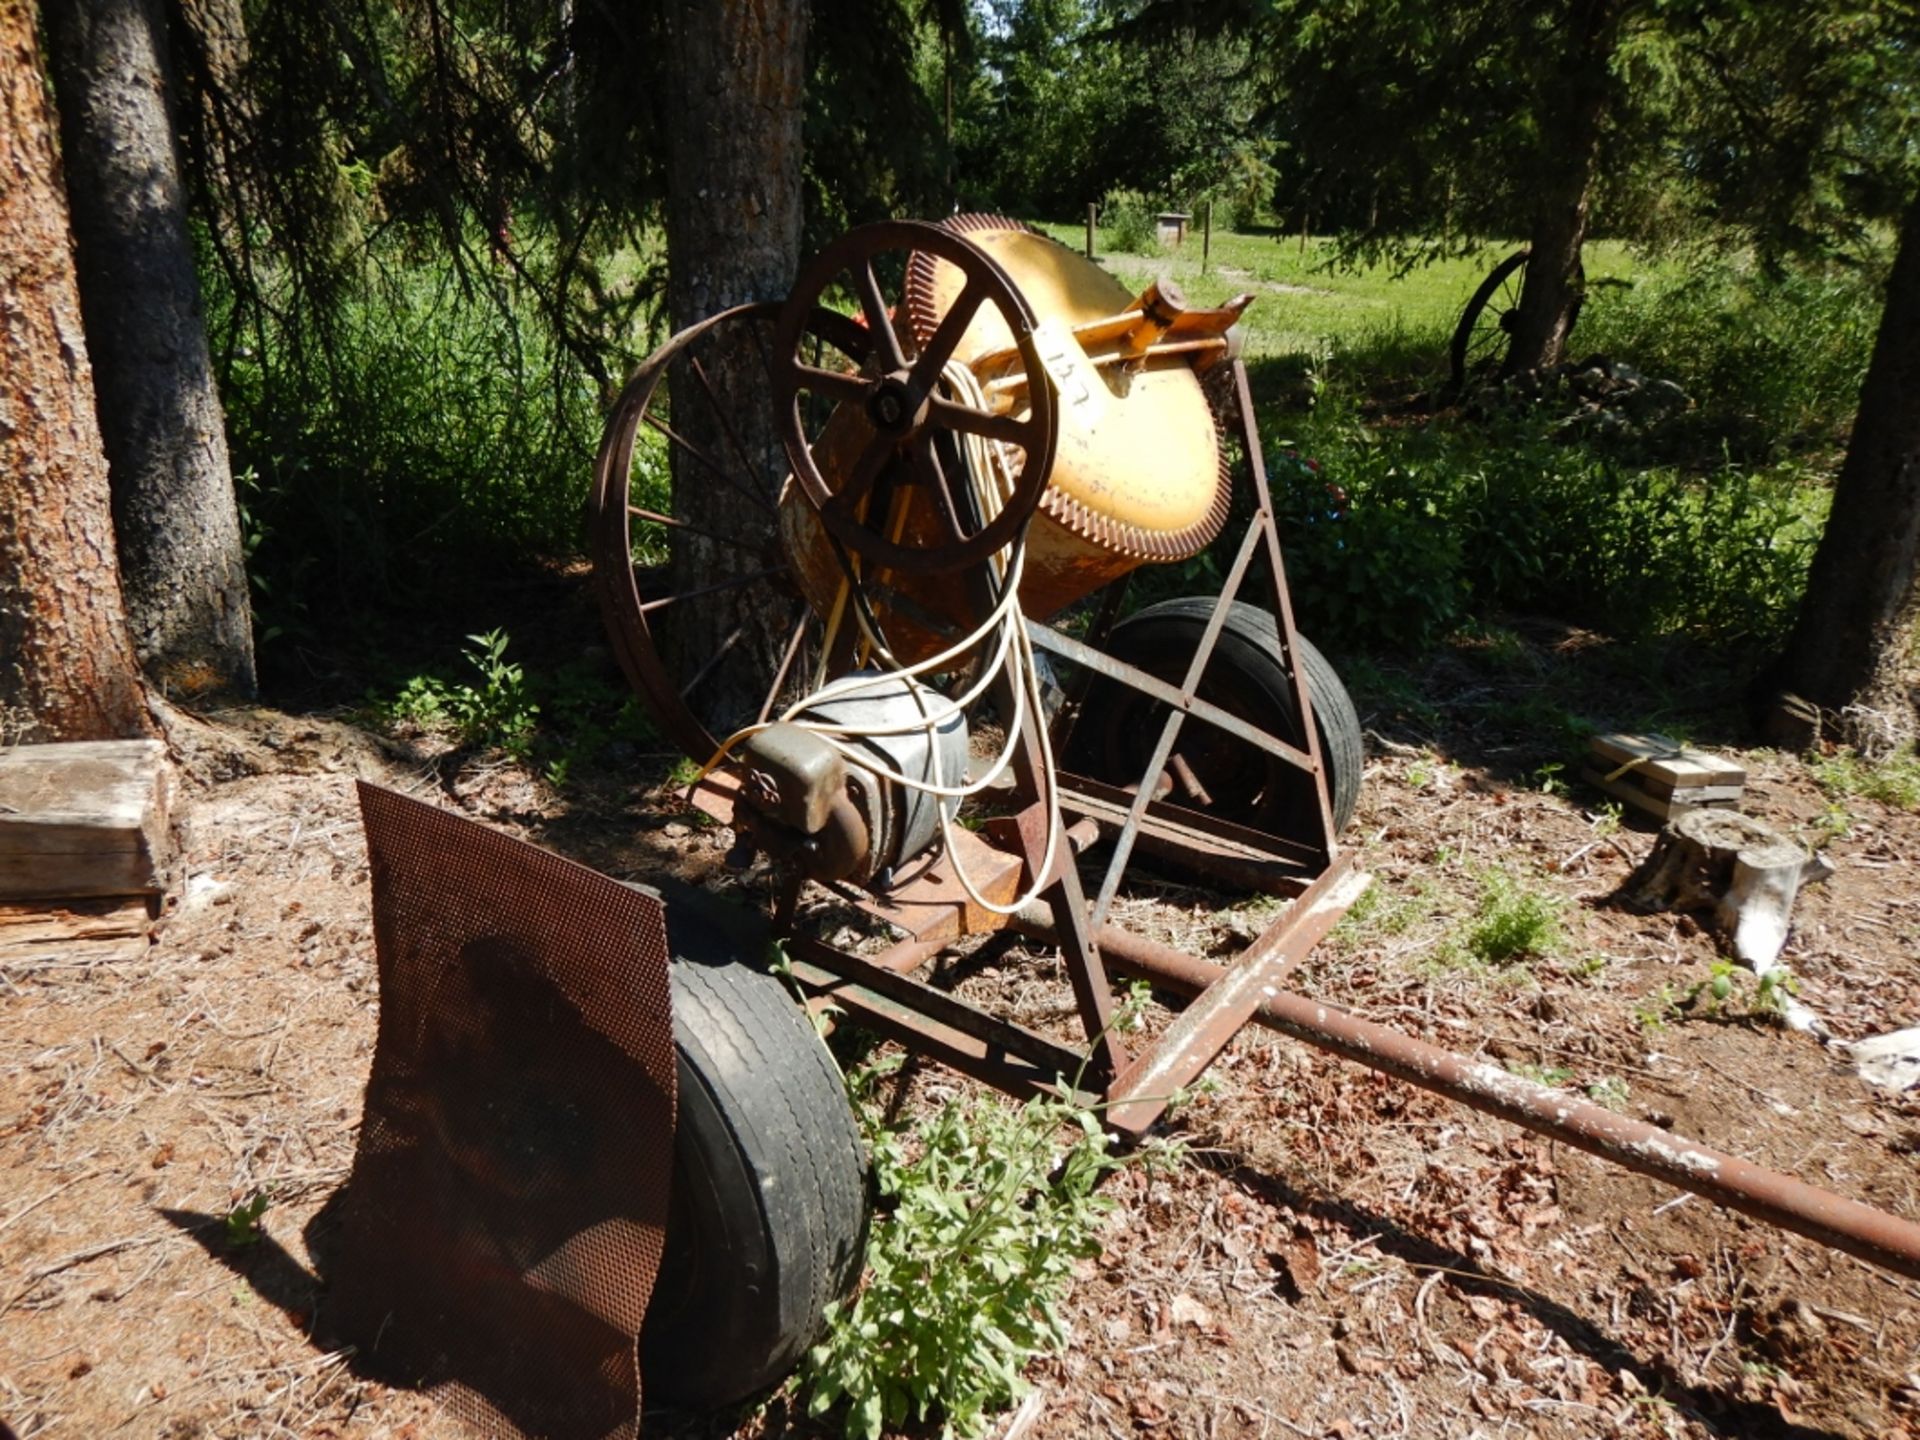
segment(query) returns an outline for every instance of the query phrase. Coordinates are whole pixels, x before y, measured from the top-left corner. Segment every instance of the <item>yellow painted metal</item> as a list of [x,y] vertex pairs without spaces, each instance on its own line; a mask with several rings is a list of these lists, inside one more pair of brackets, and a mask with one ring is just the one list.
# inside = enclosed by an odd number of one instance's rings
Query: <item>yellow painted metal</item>
[[[1119,281],[1085,258],[1014,221],[964,215],[948,223],[1000,264],[1038,318],[1039,350],[1056,389],[1061,416],[1057,449],[1048,486],[1028,528],[1022,608],[1036,619],[1050,616],[1142,564],[1189,558],[1213,541],[1227,518],[1229,481],[1216,428],[1195,367],[1225,354],[1223,334],[1245,305],[1183,315],[1170,330],[1144,323],[1138,302]],[[897,657],[912,662],[945,647],[939,633],[971,624],[958,577],[895,573],[868,566],[862,575]],[[781,496],[780,523],[796,586],[820,615],[831,615],[839,604],[844,578],[819,518],[796,484]],[[995,307],[983,305],[954,353],[972,368],[994,404],[1017,416],[1025,413],[1025,377],[1007,366],[1013,337]],[[921,253],[909,264],[905,319],[924,343],[964,285],[959,269]],[[828,477],[847,472],[869,435],[867,428],[836,411],[813,445],[814,460]],[[939,544],[940,522],[923,502],[888,521],[889,536],[923,548]],[[1135,344],[1144,331],[1165,339],[1160,348]]]
[[[1101,548],[1138,559],[1184,558],[1204,547],[1218,527],[1207,527],[1224,485],[1215,426],[1197,377],[1185,356],[1149,357],[1140,368],[1096,364],[1073,332],[1127,311],[1135,302],[1122,283],[1074,251],[1011,221],[976,223],[962,233],[1001,265],[1042,323],[1042,353],[1058,387],[1061,415],[1060,442],[1042,511]],[[937,260],[918,268],[909,283],[909,307],[915,328],[925,337],[957,296],[965,280],[956,266]],[[992,307],[981,307],[955,354],[970,363],[1005,350],[1013,340],[1003,320]]]

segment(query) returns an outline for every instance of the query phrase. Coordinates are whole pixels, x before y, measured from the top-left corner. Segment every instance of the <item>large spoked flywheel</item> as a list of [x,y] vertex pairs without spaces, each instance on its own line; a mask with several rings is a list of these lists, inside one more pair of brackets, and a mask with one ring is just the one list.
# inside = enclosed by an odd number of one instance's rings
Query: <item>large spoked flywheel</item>
[[[872,564],[909,572],[946,573],[982,563],[1012,541],[1031,516],[1047,483],[1058,435],[1057,403],[1042,361],[1033,312],[1006,273],[985,252],[957,234],[921,222],[895,221],[858,227],[807,264],[780,317],[772,379],[781,430],[795,478],[836,540]],[[909,321],[905,281],[909,259],[919,253],[955,266],[965,279],[931,334],[920,344]],[[847,364],[822,365],[805,353],[816,333],[811,319],[823,305],[855,308],[869,348],[856,375]],[[995,322],[1011,337],[1014,358],[989,387],[975,388],[947,370],[972,326]],[[1003,469],[1014,478],[1009,492],[982,507],[960,449],[967,436],[998,445]],[[821,423],[821,399],[836,402]]]
[[[727,310],[676,335],[635,372],[608,421],[597,463],[590,518],[595,584],[618,661],[664,733],[692,759],[705,762],[729,733],[808,693],[822,668],[820,621],[797,585],[780,524],[782,505],[791,506],[786,463],[778,446],[754,441],[772,435],[771,360],[780,304],[766,303]],[[865,331],[845,315],[821,309],[801,319],[789,343],[821,372],[857,376],[869,346]],[[685,628],[719,635],[690,643],[675,628],[683,614],[721,606],[732,623]],[[736,518],[721,525],[703,517],[722,499]]]

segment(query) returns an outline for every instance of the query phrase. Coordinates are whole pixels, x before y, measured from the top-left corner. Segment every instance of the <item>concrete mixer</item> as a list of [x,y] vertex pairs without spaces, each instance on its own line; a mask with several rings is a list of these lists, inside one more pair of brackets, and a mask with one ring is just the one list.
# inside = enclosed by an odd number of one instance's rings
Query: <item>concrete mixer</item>
[[[732,310],[677,337],[637,374],[610,426],[598,483],[597,556],[603,602],[621,660],[666,732],[714,775],[759,774],[750,796],[782,791],[780,804],[749,804],[748,844],[791,857],[813,880],[881,883],[930,850],[948,850],[957,818],[988,803],[989,776],[930,778],[939,754],[967,755],[975,711],[1008,743],[981,764],[1006,790],[1018,710],[1043,717],[1044,768],[1135,795],[1140,813],[1121,846],[1284,889],[1324,870],[1357,799],[1360,741],[1350,702],[1329,664],[1293,631],[1263,478],[1246,482],[1257,522],[1242,536],[1228,593],[1130,607],[1126,578],[1142,567],[1191,559],[1222,539],[1232,508],[1232,444],[1215,410],[1235,411],[1234,326],[1252,297],[1201,310],[1163,280],[1134,295],[1094,263],[1017,221],[960,215],[936,227],[903,222],[861,227],[812,260],[785,303]],[[727,605],[730,629],[676,649],[671,607]],[[687,513],[703,494],[751,498],[699,533]],[[672,503],[635,504],[636,475],[674,473]],[[1034,795],[1059,850],[1058,786],[1043,775]],[[723,401],[725,350],[757,357]],[[933,744],[926,716],[946,712],[950,739]],[[820,741],[822,727],[859,728],[865,739]],[[1176,711],[1171,739],[1147,776],[1161,730]],[[833,718],[795,708],[809,695]],[[1194,823],[1214,831],[1196,851]],[[1238,455],[1258,467],[1242,432]]]
[[[1123,1137],[1143,1133],[1249,1021],[1260,1023],[1909,1275],[1920,1275],[1920,1227],[1288,992],[1283,982],[1367,886],[1340,834],[1353,813],[1361,767],[1359,723],[1334,671],[1295,629],[1275,516],[1234,327],[1249,300],[1195,309],[1164,279],[1134,294],[1090,261],[1017,222],[969,215],[937,225],[890,221],[853,230],[808,263],[786,299],[731,309],[679,333],[637,371],[611,417],[597,466],[593,516],[596,584],[614,648],[657,725],[699,769],[687,797],[735,836],[734,863],[765,866],[787,975],[817,1014],[851,1022],[1016,1094],[1055,1093],[1087,1105]],[[1177,868],[1208,886],[1280,896],[1265,929],[1234,957],[1201,960],[1125,928],[1112,907],[1140,864]],[[1079,1035],[1069,1041],[998,1013],[954,989],[952,963],[1023,966],[1071,991]],[[1151,1038],[1119,1033],[1113,987],[1125,975],[1189,1002]],[[1210,550],[1218,593],[1169,596],[1168,567]],[[827,942],[851,932],[891,937],[877,948]]]

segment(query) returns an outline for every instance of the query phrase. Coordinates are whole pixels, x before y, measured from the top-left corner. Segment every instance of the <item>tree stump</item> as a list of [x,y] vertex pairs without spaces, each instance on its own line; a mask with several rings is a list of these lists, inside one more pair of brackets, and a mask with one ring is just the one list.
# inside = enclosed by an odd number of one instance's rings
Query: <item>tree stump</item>
[[1774,968],[1786,940],[1792,907],[1800,887],[1831,875],[1831,864],[1770,824],[1734,811],[1699,809],[1684,813],[1665,828],[1651,853],[1627,883],[1625,901],[1639,910],[1710,910],[1730,942],[1735,957],[1761,975]]

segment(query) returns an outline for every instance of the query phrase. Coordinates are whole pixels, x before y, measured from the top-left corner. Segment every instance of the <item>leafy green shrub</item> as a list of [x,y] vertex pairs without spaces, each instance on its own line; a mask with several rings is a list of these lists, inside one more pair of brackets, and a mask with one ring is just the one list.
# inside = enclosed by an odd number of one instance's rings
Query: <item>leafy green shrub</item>
[[1269,464],[1294,598],[1303,629],[1343,648],[1421,648],[1447,633],[1465,617],[1498,608],[1549,613],[1630,639],[1680,632],[1761,646],[1777,640],[1792,621],[1829,496],[1787,462],[1761,472],[1728,466],[1697,477],[1673,469],[1628,467],[1579,446],[1555,442],[1532,416],[1513,417],[1502,424],[1374,431],[1331,403],[1302,426],[1315,457],[1282,450]]
[[[1599,352],[1628,361],[1647,374],[1676,380],[1700,406],[1707,430],[1753,437],[1763,452],[1797,444],[1831,444],[1842,438],[1855,408],[1881,312],[1880,277],[1871,267],[1796,268],[1770,274],[1745,257],[1690,262],[1683,273],[1643,281],[1631,287],[1595,289],[1572,340],[1577,356]],[[1726,428],[1732,417],[1750,417],[1751,429]]]
[[1154,254],[1159,250],[1157,212],[1145,197],[1138,192],[1129,190],[1109,191],[1100,207],[1099,222],[1103,246],[1110,251],[1142,255]]
[[412,676],[390,700],[375,701],[375,715],[389,723],[408,722],[426,730],[452,733],[463,745],[495,745],[517,756],[524,756],[530,748],[539,707],[534,703],[523,667],[504,658],[510,637],[503,631],[496,630],[468,637],[470,647],[464,655],[475,674],[473,681],[449,681],[434,675]]
[[1421,471],[1395,465],[1383,450],[1346,451],[1337,482],[1331,468],[1292,449],[1281,450],[1268,469],[1282,520],[1289,583],[1305,629],[1337,648],[1372,645],[1417,647],[1431,642],[1454,627],[1464,615],[1468,591],[1462,535],[1448,523],[1433,495],[1423,492]]
[[1099,1253],[1098,1224],[1113,1203],[1094,1192],[1102,1176],[1123,1165],[1094,1114],[1061,1101],[1035,1098],[1017,1107],[996,1096],[967,1095],[901,1133],[888,1132],[869,1092],[877,1071],[870,1066],[850,1079],[861,1106],[884,1212],[876,1217],[867,1244],[868,1275],[856,1297],[829,1309],[829,1338],[807,1355],[802,1372],[810,1415],[821,1416],[846,1401],[845,1434],[870,1440],[885,1428],[942,1415],[944,1434],[979,1435],[990,1413],[1017,1400],[1028,1388],[1020,1373],[1034,1355],[1064,1346],[1068,1334],[1059,1310],[1077,1260]]
[[1548,955],[1561,942],[1560,905],[1554,896],[1524,888],[1502,872],[1490,871],[1483,877],[1480,900],[1464,941],[1468,953],[1483,966],[1503,966],[1517,959]]

